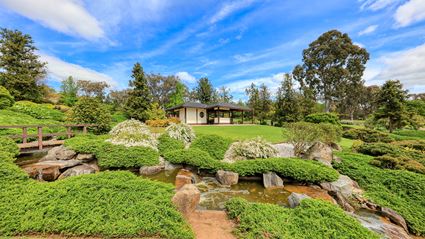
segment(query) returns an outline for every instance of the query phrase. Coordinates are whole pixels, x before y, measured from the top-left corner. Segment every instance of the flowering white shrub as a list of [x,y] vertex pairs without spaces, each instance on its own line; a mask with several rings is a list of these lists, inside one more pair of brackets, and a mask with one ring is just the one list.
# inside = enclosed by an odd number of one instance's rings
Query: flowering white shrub
[[277,150],[268,142],[260,137],[252,139],[233,143],[230,148],[230,155],[232,159],[238,160],[247,159],[264,158],[268,158],[273,157],[277,155]]
[[183,141],[186,145],[187,144],[193,141],[195,137],[195,135],[194,131],[192,127],[188,125],[183,123],[177,124],[171,123],[166,129],[166,133],[172,138]]
[[157,140],[146,125],[141,122],[137,120],[131,119],[132,120],[127,120],[120,123],[115,126],[109,133],[111,137],[107,141],[113,144],[123,145],[127,147],[138,146],[149,147],[157,150]]

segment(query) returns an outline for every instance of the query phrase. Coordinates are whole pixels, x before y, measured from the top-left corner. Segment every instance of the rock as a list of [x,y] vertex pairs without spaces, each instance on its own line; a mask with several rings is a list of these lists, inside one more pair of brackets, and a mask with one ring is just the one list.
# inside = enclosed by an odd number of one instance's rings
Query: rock
[[86,162],[91,161],[95,159],[95,156],[92,154],[80,154],[82,153],[78,154],[76,157],[76,160],[80,160]]
[[167,171],[171,171],[182,168],[184,167],[182,165],[174,164],[171,163],[167,161],[164,161],[164,169]]
[[283,182],[283,181],[277,174],[273,172],[268,172],[270,173],[264,173],[263,176],[263,183],[265,188],[269,188],[284,187]]
[[341,206],[345,211],[350,212],[354,212],[355,210],[353,206],[352,207],[348,200],[348,199],[343,196],[340,192],[336,191],[330,191],[329,194],[336,200],[337,204]]
[[331,145],[330,145],[332,149],[336,150],[337,151],[341,151],[342,149],[342,148],[339,144],[335,143],[331,143]]
[[77,153],[73,150],[68,149],[62,145],[63,146],[58,146],[53,148],[49,150],[47,155],[40,160],[41,161],[45,161],[64,160],[69,160],[73,159],[76,155]]
[[411,237],[405,232],[403,228],[392,224],[388,222],[384,219],[372,213],[364,211],[360,211],[354,214],[350,214],[354,217],[358,220],[359,220],[362,225],[363,226],[383,236],[383,238],[396,239],[410,239]]
[[92,174],[96,172],[96,170],[92,167],[90,165],[84,164],[83,165],[79,165],[68,169],[61,174],[58,178],[59,179],[63,179],[72,176],[74,176],[86,174]]
[[378,207],[378,213],[385,217],[389,218],[391,222],[395,223],[395,224],[400,226],[407,232],[408,232],[408,228],[405,220],[403,217],[393,210],[389,208],[385,207]]
[[175,194],[172,199],[173,204],[176,206],[179,211],[185,215],[187,215],[193,212],[196,208],[200,201],[200,192],[195,185],[191,184],[186,184],[179,190]]
[[230,171],[218,170],[216,174],[216,179],[223,185],[234,185],[238,183],[239,178],[239,174]]
[[288,198],[289,207],[292,208],[294,208],[300,205],[300,204],[303,199],[307,199],[312,198],[304,194],[295,193],[291,193],[289,197]]
[[57,179],[60,174],[60,171],[58,166],[43,165],[29,165],[23,168],[23,170],[28,173],[28,175],[32,178],[37,179],[41,181],[53,181]]
[[318,161],[322,163],[327,166],[332,167],[332,161],[333,157],[332,148],[329,146],[325,144],[320,142],[316,142],[307,150],[304,156],[305,159],[314,160]]
[[61,146],[56,146],[58,147],[54,147],[48,151],[47,155],[45,155],[42,159],[38,160],[41,162],[42,161],[52,161],[57,160],[57,157],[56,156],[58,151],[62,150],[64,148]]
[[286,158],[295,157],[294,148],[295,147],[291,144],[287,143],[282,143],[280,144],[275,144],[272,146],[276,149],[277,153],[277,157],[281,157]]
[[175,186],[177,190],[181,188],[185,185],[188,184],[192,184],[194,180],[193,179],[193,173],[190,171],[185,169],[181,169],[177,174],[175,182]]
[[57,160],[53,161],[44,161],[33,164],[32,164],[33,166],[46,167],[44,168],[53,167],[58,167],[59,169],[63,169],[73,167],[78,165],[82,163],[81,161],[75,160]]
[[361,189],[359,188],[357,183],[347,176],[345,175],[340,175],[337,181],[320,183],[320,186],[324,189],[328,191],[332,191],[339,192],[345,197],[347,198],[351,197],[353,193],[361,193]]
[[159,165],[155,165],[157,166],[145,166],[141,167],[139,171],[140,175],[148,176],[149,175],[154,175],[160,172],[164,169],[164,167]]
[[86,165],[88,165],[92,167],[96,172],[99,172],[100,170],[100,168],[99,168],[97,160],[93,160],[86,163]]

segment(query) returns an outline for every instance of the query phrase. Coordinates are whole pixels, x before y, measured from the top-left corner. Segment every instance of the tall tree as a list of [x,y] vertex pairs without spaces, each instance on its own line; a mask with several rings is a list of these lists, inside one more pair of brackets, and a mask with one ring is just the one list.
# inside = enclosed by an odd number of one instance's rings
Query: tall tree
[[383,120],[386,124],[385,125],[390,132],[396,129],[401,128],[407,124],[409,120],[407,113],[406,107],[407,91],[403,90],[402,85],[399,80],[390,80],[385,82],[380,91],[377,98],[377,102],[380,107],[374,114],[375,121]]
[[168,102],[166,106],[167,108],[182,104],[184,103],[184,100],[187,90],[186,86],[183,83],[179,82],[178,82],[175,87],[174,91],[170,94]]
[[114,110],[124,110],[126,104],[129,96],[129,90],[127,89],[123,90],[117,91],[111,90],[108,96],[113,106]]
[[245,92],[248,97],[248,105],[253,111],[252,113],[254,118],[258,116],[258,114],[261,110],[261,106],[260,99],[259,90],[257,86],[253,83],[251,83],[250,87],[245,89]]
[[129,93],[129,96],[126,105],[126,111],[129,116],[136,119],[143,121],[147,120],[149,118],[148,111],[151,107],[152,99],[148,85],[147,79],[146,78],[142,67],[140,63],[136,63],[133,68],[132,72],[132,76],[133,80],[130,81],[129,84],[132,89]]
[[200,79],[199,78],[197,87],[195,89],[195,95],[197,100],[201,103],[208,104],[214,102],[216,97],[216,92],[212,84],[209,80],[208,78],[204,77]]
[[260,85],[259,90],[259,97],[260,109],[258,113],[259,118],[260,122],[264,123],[266,119],[269,119],[271,115],[270,114],[273,106],[272,104],[271,95],[270,91],[267,86],[264,83]]
[[369,58],[369,54],[365,49],[353,44],[349,36],[336,30],[332,30],[323,34],[316,40],[309,44],[309,47],[303,51],[303,65],[296,68],[301,69],[304,77],[296,79],[301,80],[300,84],[309,88],[315,96],[320,96],[325,103],[325,108],[328,113],[332,106],[345,97],[351,97],[346,93],[363,84],[362,77],[366,63]]
[[96,82],[85,80],[78,80],[77,83],[78,88],[82,96],[91,97],[95,97],[102,101],[105,99],[105,90],[110,87],[109,86],[106,82],[102,81],[98,82]]
[[78,88],[77,84],[74,80],[72,76],[69,76],[69,77],[61,82],[60,102],[68,106],[72,106],[76,103],[78,98],[77,99]]
[[24,100],[41,101],[42,97],[42,93],[40,87],[40,82],[46,75],[46,63],[39,60],[39,56],[35,54],[36,48],[31,36],[23,33],[17,30],[10,30],[3,28],[0,31],[0,85],[4,86],[14,96],[15,100]]
[[276,101],[275,106],[275,113],[274,117],[280,126],[285,122],[295,122],[299,121],[302,117],[300,109],[300,95],[295,91],[292,76],[289,74],[285,74],[280,86],[277,91]]
[[231,102],[233,97],[230,92],[230,89],[229,89],[224,86],[223,86],[218,89],[218,100],[221,102],[229,103]]
[[173,93],[177,85],[180,81],[178,77],[172,75],[170,76],[165,76],[158,74],[148,74],[147,76],[146,74],[148,84],[153,100],[153,101],[158,103],[160,107],[165,108],[165,107],[168,103],[170,99],[171,94]]

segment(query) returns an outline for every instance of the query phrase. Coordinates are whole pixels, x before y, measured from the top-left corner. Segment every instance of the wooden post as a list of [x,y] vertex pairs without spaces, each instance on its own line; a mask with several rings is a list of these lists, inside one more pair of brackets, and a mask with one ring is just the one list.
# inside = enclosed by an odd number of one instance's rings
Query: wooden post
[[87,127],[85,124],[83,127],[83,134],[87,134]]
[[27,127],[24,127],[22,128],[23,132],[22,137],[24,145],[26,142],[27,144],[27,138],[28,134],[27,131]]
[[70,126],[67,126],[67,135],[68,139],[71,138],[72,135],[71,128]]
[[38,126],[37,128],[38,134],[38,146],[39,150],[42,150],[43,146],[43,142],[41,141],[43,141],[42,132],[42,127]]

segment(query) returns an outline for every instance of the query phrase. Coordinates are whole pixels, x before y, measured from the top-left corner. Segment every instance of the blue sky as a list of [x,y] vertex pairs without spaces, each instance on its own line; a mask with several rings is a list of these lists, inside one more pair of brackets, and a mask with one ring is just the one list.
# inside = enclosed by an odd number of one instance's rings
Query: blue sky
[[244,88],[252,82],[259,84],[264,83],[274,90],[282,79],[282,73],[291,72],[295,65],[301,63],[302,51],[323,32],[333,29],[348,33],[355,43],[366,48],[371,55],[364,77],[367,84],[380,84],[387,79],[398,79],[412,92],[425,92],[425,0],[238,0],[234,1],[194,0],[161,0],[123,1],[101,0],[90,1],[76,0],[0,0],[0,27],[18,29],[33,36],[43,60],[48,62],[48,83],[56,88],[62,79],[69,75],[79,79],[107,81],[115,90],[127,87],[133,64],[140,61],[146,72],[159,73],[166,75],[178,75],[188,86],[193,86],[198,78],[207,76],[216,87],[228,86],[237,99],[243,97]]

